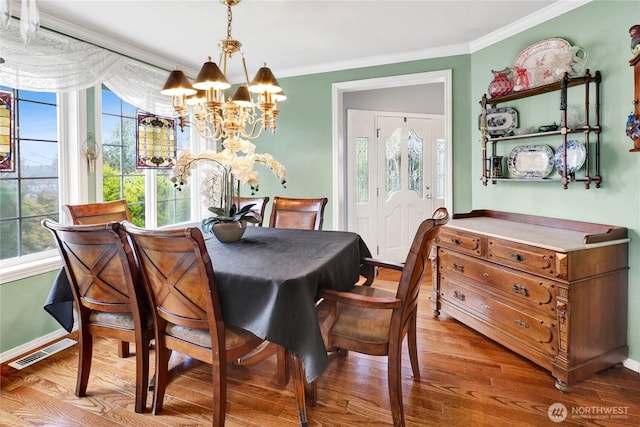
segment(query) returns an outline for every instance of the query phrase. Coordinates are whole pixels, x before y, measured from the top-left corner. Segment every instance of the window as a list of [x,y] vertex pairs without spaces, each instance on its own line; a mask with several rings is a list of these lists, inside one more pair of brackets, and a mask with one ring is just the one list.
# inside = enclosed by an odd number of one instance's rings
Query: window
[[58,220],[59,208],[59,183],[58,156],[59,150],[57,116],[58,110],[56,93],[34,92],[14,89],[0,86],[1,90],[13,91],[13,113],[14,125],[12,129],[15,150],[14,171],[0,173],[0,260],[38,253],[53,248],[53,242],[48,231],[40,226],[40,221],[46,217]]
[[[139,226],[155,227],[190,220],[190,191],[186,188],[182,191],[176,191],[170,179],[173,173],[171,169],[136,169],[136,154],[137,108],[125,102],[104,86],[102,92],[102,149],[103,201],[109,201],[125,198],[128,202],[133,222]],[[183,133],[178,129],[176,142],[178,150],[189,148],[190,141],[189,136],[190,130],[187,125]],[[148,182],[156,185],[147,185]]]

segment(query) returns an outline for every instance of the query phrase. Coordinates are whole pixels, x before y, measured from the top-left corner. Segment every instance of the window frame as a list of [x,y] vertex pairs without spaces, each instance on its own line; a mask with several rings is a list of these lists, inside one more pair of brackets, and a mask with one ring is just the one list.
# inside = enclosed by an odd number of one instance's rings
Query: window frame
[[[96,143],[102,147],[102,84],[84,90],[56,93],[58,106],[57,111],[58,141],[59,218],[61,222],[70,222],[62,208],[63,204],[80,204],[89,202],[91,194],[95,195],[95,200],[103,200],[102,155],[98,156],[93,172],[89,172],[89,165],[84,152],[84,145],[90,137],[94,137]],[[56,248],[36,253],[12,258],[0,261],[0,285],[57,270],[63,265]],[[144,171],[145,185],[145,227],[155,227],[157,223],[157,203],[156,186],[157,170],[148,169]],[[196,221],[202,208],[198,190],[191,193],[191,222]],[[195,150],[204,143],[192,126],[190,132],[190,149]],[[88,135],[88,124],[93,124],[93,135]],[[198,171],[194,171],[194,176],[198,178]]]
[[[82,161],[81,148],[81,135],[86,135],[86,91],[56,92],[57,110],[58,154],[59,218],[64,218],[62,205],[68,203],[75,203],[75,198],[70,195],[87,195],[87,180],[79,179],[83,176],[87,176],[87,161]],[[55,248],[47,251],[0,260],[0,285],[22,279],[49,272],[60,268],[62,264],[59,254]]]

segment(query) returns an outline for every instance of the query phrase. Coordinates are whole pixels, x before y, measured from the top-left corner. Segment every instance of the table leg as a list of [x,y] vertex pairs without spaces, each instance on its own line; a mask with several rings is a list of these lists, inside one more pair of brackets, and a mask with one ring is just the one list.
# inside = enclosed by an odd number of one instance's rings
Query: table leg
[[286,353],[290,362],[292,373],[295,394],[298,411],[300,426],[304,427],[308,426],[308,419],[306,409],[306,398],[305,394],[306,384],[303,367],[301,361],[295,356],[293,352],[286,350]]

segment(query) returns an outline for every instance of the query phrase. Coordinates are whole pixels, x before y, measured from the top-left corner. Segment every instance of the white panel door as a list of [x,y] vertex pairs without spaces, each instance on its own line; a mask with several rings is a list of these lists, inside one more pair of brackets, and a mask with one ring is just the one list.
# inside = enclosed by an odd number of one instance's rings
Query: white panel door
[[411,115],[355,110],[348,110],[347,115],[348,130],[347,159],[348,164],[347,185],[348,211],[347,218],[348,230],[358,232],[377,258],[399,262],[404,261],[418,226],[423,219],[429,217],[436,208],[444,204],[444,196],[434,189],[434,183],[442,173],[436,165],[443,160],[439,154],[438,147],[443,144],[443,120],[441,116]]
[[430,216],[433,211],[431,187],[431,120],[424,118],[377,116],[377,134],[378,204],[377,208],[379,229],[378,236],[378,257],[386,260],[401,261],[405,259],[416,231],[422,220]]

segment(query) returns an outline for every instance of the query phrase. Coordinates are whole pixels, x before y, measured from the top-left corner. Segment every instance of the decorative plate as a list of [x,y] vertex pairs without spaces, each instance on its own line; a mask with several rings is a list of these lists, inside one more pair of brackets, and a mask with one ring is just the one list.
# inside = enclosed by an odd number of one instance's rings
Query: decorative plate
[[552,172],[554,165],[554,153],[551,147],[547,145],[529,145],[515,147],[511,152],[508,159],[508,169],[512,177],[517,178],[542,178],[546,177]]
[[558,81],[562,79],[565,71],[571,71],[571,57],[563,54],[572,48],[567,40],[559,38],[551,38],[539,42],[532,45],[523,50],[516,58],[514,62],[514,67],[525,68],[527,71],[529,82],[529,87],[531,88],[548,84]]
[[[502,136],[511,132],[518,127],[518,114],[515,109],[508,107],[502,107],[500,108],[488,108],[486,114],[487,131],[490,136]],[[479,115],[479,128],[481,127],[482,115]]]
[[[586,158],[586,148],[584,144],[574,140],[567,140],[567,174],[572,175],[584,165]],[[560,144],[555,153],[554,160],[554,164],[559,174],[562,175],[564,167],[564,144]]]

